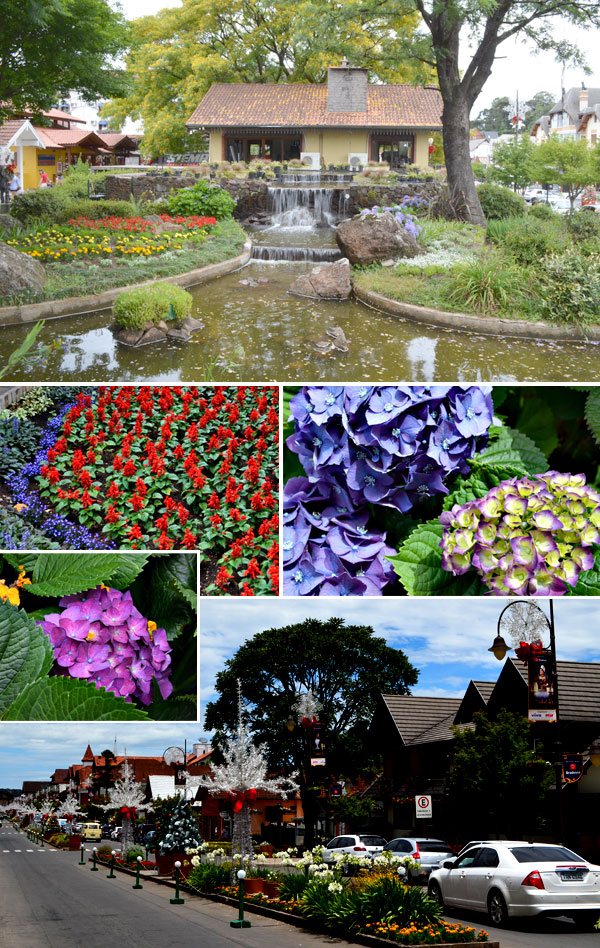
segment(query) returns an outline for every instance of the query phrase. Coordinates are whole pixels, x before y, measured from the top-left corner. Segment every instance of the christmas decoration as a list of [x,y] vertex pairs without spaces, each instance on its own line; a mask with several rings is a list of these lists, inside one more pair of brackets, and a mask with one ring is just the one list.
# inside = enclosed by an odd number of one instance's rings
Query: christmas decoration
[[160,854],[178,852],[184,853],[188,849],[194,848],[200,845],[201,841],[199,830],[195,818],[188,801],[182,798],[175,803],[165,825],[161,830],[158,841]]
[[64,818],[71,827],[77,813],[80,813],[79,802],[77,798],[70,792],[60,804],[55,811],[55,815],[60,818]]
[[131,824],[135,816],[137,810],[144,801],[144,792],[140,784],[136,783],[131,771],[127,759],[123,766],[122,777],[116,781],[114,786],[109,793],[109,803],[101,805],[102,810],[118,810],[122,816],[122,825],[121,848],[122,852],[126,853],[133,843]]
[[207,788],[211,794],[227,794],[233,801],[233,817],[232,852],[234,856],[239,855],[243,861],[253,856],[250,820],[250,803],[256,800],[259,790],[285,796],[298,790],[298,785],[294,779],[282,777],[272,779],[267,776],[267,764],[262,750],[253,744],[244,721],[241,687],[238,680],[238,720],[236,736],[223,751],[224,763],[213,767],[210,775],[198,779],[199,785]]

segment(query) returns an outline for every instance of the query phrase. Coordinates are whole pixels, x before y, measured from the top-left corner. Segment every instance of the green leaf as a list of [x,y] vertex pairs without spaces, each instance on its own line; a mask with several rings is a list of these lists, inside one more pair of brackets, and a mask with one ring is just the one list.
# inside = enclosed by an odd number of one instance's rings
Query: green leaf
[[440,543],[443,532],[442,525],[435,521],[431,521],[418,526],[401,546],[395,556],[388,557],[406,590],[409,595],[477,595],[483,591],[480,581],[475,572],[456,577],[442,568]]
[[507,477],[531,474],[542,473],[548,470],[548,463],[546,457],[533,441],[526,435],[507,427],[492,428],[493,439],[486,449],[472,459],[470,463],[474,470],[492,467],[503,472],[502,476]]
[[490,472],[484,471],[481,473],[473,473],[467,478],[459,478],[455,485],[454,490],[444,498],[443,510],[449,510],[456,504],[463,505],[469,502],[482,497],[487,493],[490,488],[489,478],[484,475]]
[[569,588],[569,594],[587,596],[596,596],[600,595],[600,551],[595,554],[595,562],[593,568],[580,574],[577,584],[574,589]]
[[140,710],[134,705],[115,695],[86,681],[63,677],[52,677],[31,683],[6,710],[2,715],[3,720],[73,721],[132,720],[148,720],[147,713]]
[[129,588],[133,582],[142,571],[148,560],[151,554],[147,553],[133,553],[129,554],[120,554],[119,564],[110,577],[110,586],[119,590],[125,590]]
[[32,553],[8,553],[3,555],[5,559],[14,569],[18,570],[20,566],[23,566],[28,574],[32,572],[40,554]]
[[600,446],[600,388],[594,388],[589,394],[586,401],[585,410],[585,420],[596,444]]
[[555,450],[559,443],[559,439],[557,431],[557,415],[553,406],[549,402],[548,398],[544,393],[544,389],[539,389],[539,395],[535,397],[528,397],[525,401],[521,412],[516,423],[518,430],[531,438],[547,457]]
[[78,593],[94,588],[102,583],[108,584],[112,574],[120,567],[121,554],[63,553],[40,554],[35,564],[32,577],[32,582],[27,591],[35,595],[58,597]]
[[174,586],[195,611],[197,606],[197,587],[198,583],[197,568],[197,558],[195,554],[184,554],[171,554],[160,559],[160,567],[166,576],[170,576]]
[[0,712],[7,708],[26,686],[45,675],[49,671],[53,660],[52,649],[48,639],[41,629],[26,612],[3,601],[0,605]]

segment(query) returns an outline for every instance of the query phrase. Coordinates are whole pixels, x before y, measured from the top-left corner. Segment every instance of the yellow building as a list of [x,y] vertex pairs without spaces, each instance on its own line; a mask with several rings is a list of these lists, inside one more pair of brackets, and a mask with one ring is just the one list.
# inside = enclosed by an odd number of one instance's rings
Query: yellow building
[[370,161],[387,161],[394,169],[410,163],[425,169],[429,163],[430,136],[441,128],[442,100],[437,88],[392,84],[369,84],[367,70],[343,62],[341,67],[329,67],[327,83],[321,84],[213,84],[186,124],[187,129],[208,131],[210,162],[247,161],[257,158],[284,161],[303,158],[314,167],[366,164]]

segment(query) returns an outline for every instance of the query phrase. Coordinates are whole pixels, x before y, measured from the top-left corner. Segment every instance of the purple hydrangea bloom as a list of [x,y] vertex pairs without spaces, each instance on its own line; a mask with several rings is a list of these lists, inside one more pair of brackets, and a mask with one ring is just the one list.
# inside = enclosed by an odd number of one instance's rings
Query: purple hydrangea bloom
[[478,500],[455,506],[440,516],[444,531],[441,543],[443,568],[459,576],[473,566],[494,595],[562,595],[577,584],[581,572],[593,568],[594,562],[593,547],[600,545],[600,493],[586,484],[585,475],[564,474],[551,471],[544,474],[503,481]]
[[171,649],[164,629],[155,627],[135,607],[130,593],[101,586],[88,592],[64,597],[59,602],[63,612],[48,615],[39,623],[52,644],[56,663],[70,677],[87,679],[129,701],[136,699],[146,706],[153,701],[152,684],[155,679],[163,699],[169,697],[173,689],[170,679]]

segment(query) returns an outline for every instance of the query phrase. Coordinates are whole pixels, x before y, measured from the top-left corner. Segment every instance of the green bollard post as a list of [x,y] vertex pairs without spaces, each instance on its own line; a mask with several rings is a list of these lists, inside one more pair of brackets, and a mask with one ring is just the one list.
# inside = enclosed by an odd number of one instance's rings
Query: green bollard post
[[85,846],[84,842],[82,842],[80,848],[80,860],[78,864],[79,865],[85,865],[84,853],[85,851]]
[[111,860],[109,865],[110,869],[110,873],[106,877],[110,879],[115,879],[114,868],[116,855],[116,851],[113,849]]
[[239,928],[247,928],[251,927],[251,923],[247,920],[244,919],[244,880],[246,877],[246,871],[242,869],[237,872],[237,876],[239,885],[239,917],[236,919],[230,922],[230,927]]
[[181,864],[178,860],[175,863],[175,897],[172,899],[170,899],[170,904],[184,904],[185,900],[181,898],[179,894],[180,878],[180,870]]
[[97,858],[97,848],[93,846],[92,855],[92,860],[93,864],[90,871],[99,871],[96,864]]
[[141,856],[138,856],[136,862],[136,881],[132,888],[137,889],[141,889],[144,887],[140,882],[140,874],[142,858]]

